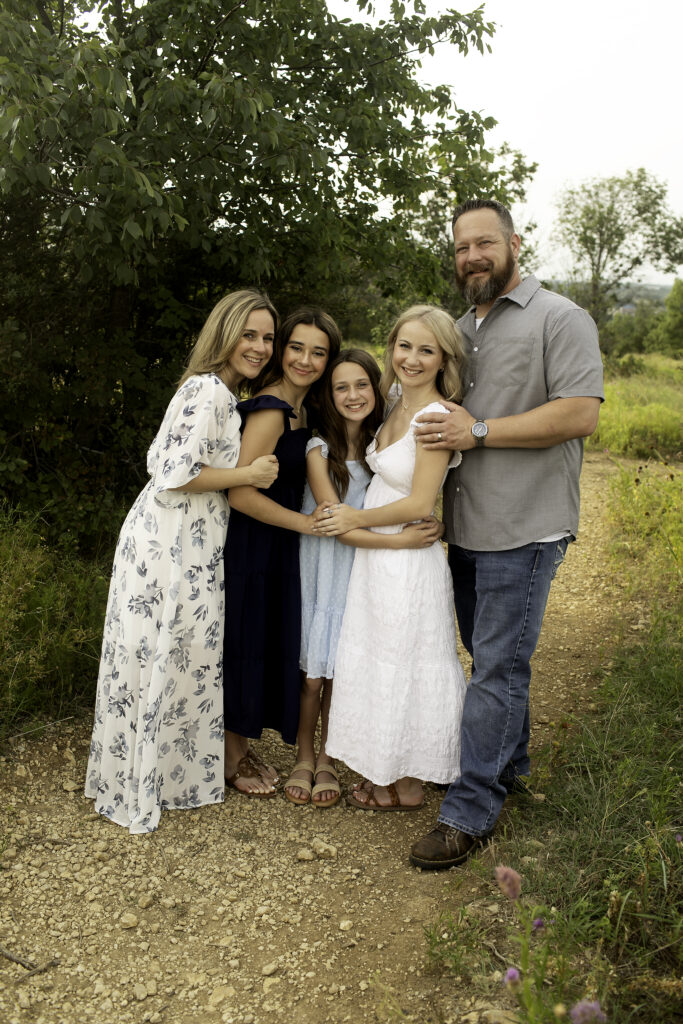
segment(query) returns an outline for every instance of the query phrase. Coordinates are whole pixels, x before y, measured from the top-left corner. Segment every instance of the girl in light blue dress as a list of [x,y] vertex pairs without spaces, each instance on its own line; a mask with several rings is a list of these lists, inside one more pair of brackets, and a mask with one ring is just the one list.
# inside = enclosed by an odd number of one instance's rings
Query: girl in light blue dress
[[[336,767],[325,751],[326,737],[337,643],[344,613],[346,594],[356,547],[386,547],[403,548],[428,546],[438,538],[441,529],[432,520],[407,527],[402,533],[383,535],[362,529],[349,532],[341,538],[300,537],[300,563],[302,598],[301,670],[303,675],[296,763],[285,786],[285,797],[294,804],[314,803],[318,809],[333,806],[341,796]],[[379,390],[380,370],[374,358],[362,349],[343,350],[331,365],[329,390],[322,397],[322,435],[309,440],[306,451],[307,482],[301,511],[310,515],[319,503],[342,501],[360,510],[372,475],[365,461],[365,453],[383,419],[384,401]],[[315,730],[321,718],[321,742],[316,758]]]

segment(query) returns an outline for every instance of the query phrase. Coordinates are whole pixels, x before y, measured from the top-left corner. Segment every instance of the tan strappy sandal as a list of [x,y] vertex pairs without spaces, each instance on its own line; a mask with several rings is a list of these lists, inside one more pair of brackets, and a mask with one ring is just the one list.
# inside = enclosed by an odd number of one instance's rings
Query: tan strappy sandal
[[[312,762],[303,760],[296,763],[284,787],[284,794],[286,799],[290,802],[297,805],[303,805],[308,804],[311,800],[311,796],[312,784],[306,779],[293,778],[294,773],[298,770],[304,770],[315,774],[315,767]],[[288,793],[288,788],[298,788],[306,792],[306,798],[294,797]]]
[[[314,782],[320,773],[326,772],[333,776],[334,781],[330,782],[317,783],[313,786],[311,799],[314,806],[320,809],[326,809],[331,807],[338,803],[341,795],[338,772],[333,764],[322,764],[314,770]],[[315,795],[327,791],[336,793],[334,799],[324,802],[325,803],[314,800]]]

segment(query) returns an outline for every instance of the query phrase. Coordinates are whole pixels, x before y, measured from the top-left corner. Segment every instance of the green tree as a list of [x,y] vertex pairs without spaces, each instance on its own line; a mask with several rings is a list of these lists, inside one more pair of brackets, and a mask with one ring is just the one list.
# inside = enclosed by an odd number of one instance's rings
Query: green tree
[[590,180],[577,187],[565,189],[558,202],[558,238],[569,250],[574,261],[572,293],[589,311],[600,327],[605,323],[618,288],[634,276],[646,264],[664,271],[674,271],[683,261],[683,219],[674,216],[666,203],[667,187],[642,168],[627,172],[624,176]]
[[[484,48],[492,30],[480,10],[428,17],[420,0],[408,5],[392,0],[390,20],[374,25],[332,17],[323,0],[146,0],[74,0],[0,0],[0,276],[3,281],[0,359],[11,401],[0,411],[0,481],[8,498],[46,509],[93,537],[111,520],[114,502],[126,501],[142,481],[143,457],[193,334],[219,295],[239,284],[261,284],[283,309],[304,299],[320,301],[343,317],[348,288],[370,278],[380,295],[399,294],[407,282],[424,297],[438,292],[442,281],[441,258],[413,224],[425,196],[438,194],[445,165],[463,197],[483,180],[498,181],[483,136],[494,121],[457,107],[451,88],[421,86],[414,75],[420,56],[445,41],[458,53]],[[98,11],[101,21],[96,29],[83,16]]]
[[666,299],[664,312],[653,331],[649,335],[646,342],[646,349],[650,351],[658,351],[679,358],[683,358],[683,280],[676,279],[672,289]]
[[[435,270],[428,292],[424,282],[409,273],[410,267],[397,260],[393,267],[393,278],[389,277],[386,267],[380,284],[365,272],[356,292],[361,301],[354,304],[365,307],[366,330],[378,343],[383,340],[391,323],[402,309],[413,303],[431,301],[441,305],[457,317],[465,311],[467,306],[455,284],[453,239],[450,214],[458,203],[473,196],[494,196],[507,205],[524,199],[527,183],[532,178],[537,166],[507,144],[496,151],[481,151],[478,161],[470,163],[466,177],[444,157],[440,159],[438,182],[434,190],[423,197],[420,207],[412,216],[412,236],[418,252],[430,253]],[[520,228],[525,238],[521,260],[526,270],[534,258],[534,246],[530,237],[536,225],[528,224]]]
[[639,299],[631,309],[619,309],[604,325],[600,331],[600,346],[604,353],[610,356],[619,357],[629,353],[641,353],[650,349],[651,341],[664,314],[662,304],[649,299]]

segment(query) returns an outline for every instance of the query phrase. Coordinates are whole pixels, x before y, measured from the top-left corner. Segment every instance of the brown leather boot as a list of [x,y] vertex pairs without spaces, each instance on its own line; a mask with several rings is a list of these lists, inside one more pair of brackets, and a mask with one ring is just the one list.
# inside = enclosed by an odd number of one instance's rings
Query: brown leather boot
[[491,833],[481,836],[474,836],[439,822],[434,829],[412,846],[410,854],[410,860],[412,864],[425,870],[441,870],[464,863],[469,856],[489,840]]

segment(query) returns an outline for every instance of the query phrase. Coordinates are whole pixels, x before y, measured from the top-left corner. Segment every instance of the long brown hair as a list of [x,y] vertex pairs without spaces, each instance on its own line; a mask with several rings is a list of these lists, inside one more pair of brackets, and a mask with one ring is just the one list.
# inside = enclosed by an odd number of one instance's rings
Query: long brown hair
[[232,292],[224,296],[214,307],[203,326],[189,355],[187,366],[179,382],[178,388],[191,376],[199,374],[215,373],[219,375],[225,368],[244,331],[247,320],[252,311],[266,309],[273,318],[275,331],[278,327],[279,318],[275,308],[266,294],[251,288]]
[[379,388],[380,380],[380,369],[374,357],[363,349],[349,349],[341,351],[329,365],[329,382],[321,396],[320,411],[321,420],[320,433],[328,445],[328,471],[342,501],[346,497],[349,484],[349,471],[346,463],[348,447],[348,442],[346,421],[336,409],[332,395],[332,375],[336,367],[344,363],[354,363],[367,373],[375,398],[375,408],[361,423],[358,443],[357,458],[367,470],[365,451],[382,423],[385,403]]
[[272,358],[258,377],[248,385],[251,395],[255,394],[268,387],[281,382],[283,375],[282,363],[284,351],[296,326],[302,324],[315,326],[325,334],[329,341],[329,349],[328,360],[323,374],[310,388],[303,403],[307,411],[310,426],[317,426],[320,419],[320,405],[321,395],[327,390],[331,364],[340,351],[342,339],[341,331],[332,317],[317,307],[299,307],[285,318],[276,334]]

